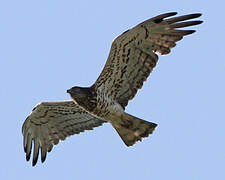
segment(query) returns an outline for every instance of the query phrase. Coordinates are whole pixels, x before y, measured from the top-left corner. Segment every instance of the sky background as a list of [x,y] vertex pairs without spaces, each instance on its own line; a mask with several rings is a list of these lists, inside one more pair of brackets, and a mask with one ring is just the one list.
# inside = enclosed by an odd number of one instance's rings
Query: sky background
[[[198,180],[225,179],[225,121],[224,117],[225,109],[225,68],[224,45],[225,39],[224,4],[220,1],[187,0],[154,1],[145,0],[139,1],[123,0],[104,1],[70,0],[63,1],[55,0],[24,1],[9,0],[0,2],[0,90],[1,124],[0,128],[1,148],[0,179],[9,180],[19,179],[24,180],[45,180],[49,179],[86,180],[90,179],[103,180],[125,179],[129,180],[146,179],[163,180],[167,179],[178,180]],[[45,164],[38,162],[36,167],[32,167],[30,162],[26,162],[23,150],[21,128],[24,121],[36,104],[43,101],[71,99],[65,90],[75,85],[82,86],[89,86],[96,80],[104,65],[113,39],[126,30],[153,16],[172,11],[176,11],[181,15],[192,13],[203,13],[203,24],[192,28],[198,31],[194,34],[186,37],[172,50],[170,55],[161,57],[157,66],[143,87],[129,104],[126,111],[131,114],[141,118],[159,124],[154,134],[132,147],[127,148],[110,124],[106,124],[94,130],[70,137],[65,141],[58,144],[48,155]]]

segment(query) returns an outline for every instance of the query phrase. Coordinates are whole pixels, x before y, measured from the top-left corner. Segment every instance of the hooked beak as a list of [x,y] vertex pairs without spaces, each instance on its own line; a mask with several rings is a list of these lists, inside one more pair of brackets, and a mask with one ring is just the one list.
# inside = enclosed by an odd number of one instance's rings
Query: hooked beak
[[73,92],[71,91],[73,90],[69,89],[68,88],[67,93],[71,94]]

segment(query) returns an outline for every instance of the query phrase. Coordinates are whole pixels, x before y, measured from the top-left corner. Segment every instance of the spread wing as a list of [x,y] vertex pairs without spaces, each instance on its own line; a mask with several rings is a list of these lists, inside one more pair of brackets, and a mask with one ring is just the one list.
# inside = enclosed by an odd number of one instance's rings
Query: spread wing
[[189,21],[183,22],[183,21],[199,17],[202,15],[200,14],[191,14],[179,17],[167,18],[178,14],[173,12],[171,13],[163,14],[152,18],[143,22],[135,27],[125,32],[116,38],[112,44],[109,56],[103,70],[94,85],[96,89],[96,91],[100,91],[109,97],[111,97],[115,100],[122,105],[123,109],[127,105],[129,100],[133,98],[137,92],[137,90],[141,88],[144,82],[147,78],[158,61],[158,57],[156,53],[163,55],[169,54],[171,48],[175,47],[177,41],[181,40],[183,36],[191,34],[195,32],[194,30],[178,30],[178,28],[186,27],[202,23],[202,21]]
[[25,121],[22,128],[22,132],[24,137],[24,149],[26,156],[27,161],[29,161],[33,144],[34,148],[33,153],[33,167],[37,162],[39,152],[39,148],[41,151],[41,161],[44,162],[46,158],[47,152],[50,152],[53,146],[54,145],[58,144],[59,140],[63,140],[70,135],[77,134],[86,130],[91,130],[95,127],[102,125],[105,121],[96,118],[82,109],[72,101],[63,101],[59,102],[43,102],[37,105],[30,114]]

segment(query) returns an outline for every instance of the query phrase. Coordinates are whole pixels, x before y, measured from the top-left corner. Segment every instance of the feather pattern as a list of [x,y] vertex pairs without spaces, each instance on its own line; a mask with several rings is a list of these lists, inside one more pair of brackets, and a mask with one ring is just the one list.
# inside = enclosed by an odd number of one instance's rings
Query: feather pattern
[[65,140],[69,136],[82,132],[85,130],[91,130],[95,127],[102,125],[106,121],[104,121],[93,116],[84,110],[78,105],[77,105],[72,101],[62,101],[60,102],[43,102],[39,104],[34,108],[32,112],[27,118],[22,127],[22,131],[24,138],[24,149],[26,156],[27,161],[31,160],[30,159],[32,147],[33,145],[33,167],[37,162],[40,149],[41,151],[41,161],[44,162],[46,158],[47,152],[50,152],[53,146],[54,145],[58,144],[60,140]]
[[101,89],[98,93],[105,94],[115,100],[125,109],[129,100],[131,100],[142,86],[155,66],[158,60],[158,56],[156,53],[163,55],[170,53],[170,49],[176,46],[176,42],[180,40],[185,36],[193,33],[195,30],[183,30],[175,29],[196,25],[202,23],[202,21],[191,21],[183,22],[183,21],[199,17],[202,14],[193,14],[172,18],[167,18],[178,14],[175,12],[168,13],[157,16],[143,22],[131,29],[125,32],[116,38],[112,44],[109,56],[101,74],[93,86],[97,89]]
[[131,146],[154,132],[157,124],[149,122],[128,114],[124,112],[129,100],[133,98],[146,80],[156,65],[158,60],[158,54],[165,55],[170,53],[171,49],[176,46],[176,42],[180,40],[185,36],[194,33],[194,30],[183,30],[178,28],[193,26],[203,22],[193,19],[202,16],[198,13],[175,17],[176,12],[172,12],[153,17],[143,22],[131,29],[124,32],[113,41],[109,55],[105,65],[100,75],[94,84],[90,87],[79,87],[75,86],[66,91],[71,95],[73,101],[43,102],[37,105],[25,121],[22,128],[24,139],[23,145],[26,156],[26,160],[29,162],[33,148],[33,167],[37,162],[39,154],[41,154],[41,162],[45,161],[48,152],[52,150],[53,146],[64,140],[69,136],[88,130],[101,125],[105,122],[110,122],[116,130],[126,145]]

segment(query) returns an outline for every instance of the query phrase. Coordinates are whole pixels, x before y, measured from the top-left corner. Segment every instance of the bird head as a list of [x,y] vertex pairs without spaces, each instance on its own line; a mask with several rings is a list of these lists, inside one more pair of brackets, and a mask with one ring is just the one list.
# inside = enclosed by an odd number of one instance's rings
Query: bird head
[[68,92],[73,100],[74,100],[79,104],[80,104],[79,102],[85,99],[86,97],[87,99],[88,93],[88,88],[78,87],[79,86],[75,86],[67,90],[67,94]]

